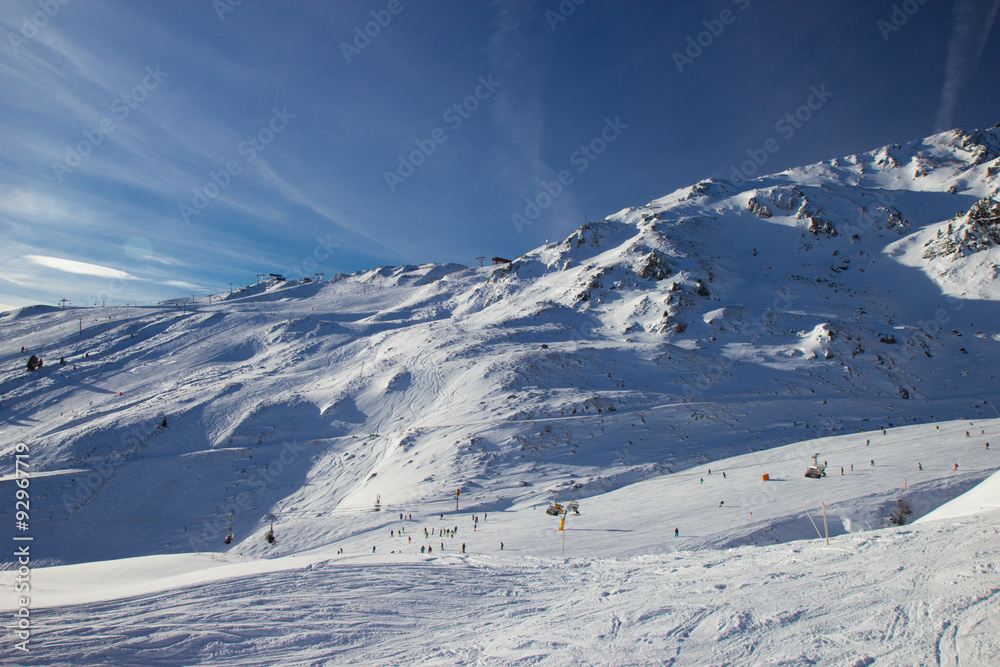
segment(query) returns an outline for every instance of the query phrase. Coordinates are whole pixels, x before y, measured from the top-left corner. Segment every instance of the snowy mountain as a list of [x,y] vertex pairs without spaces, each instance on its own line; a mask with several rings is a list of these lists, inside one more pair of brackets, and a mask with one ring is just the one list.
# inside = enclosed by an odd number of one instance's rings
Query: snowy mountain
[[[998,426],[994,404],[1000,340],[1000,129],[957,131],[746,181],[709,180],[587,224],[568,237],[493,268],[434,265],[379,268],[322,282],[270,281],[214,297],[143,307],[65,309],[34,307],[1,314],[0,485],[13,491],[17,442],[30,450],[32,551],[53,577],[112,576],[89,562],[127,557],[133,596],[150,569],[181,573],[161,588],[189,584],[196,551],[230,563],[263,556],[285,564],[231,566],[244,573],[316,563],[378,545],[379,566],[388,572],[398,549],[408,569],[425,562],[417,548],[437,538],[387,541],[401,513],[442,529],[463,520],[460,536],[486,560],[462,561],[451,538],[442,568],[489,570],[489,577],[549,577],[551,567],[529,559],[558,555],[553,520],[541,511],[553,498],[578,500],[584,510],[567,521],[593,533],[587,558],[632,557],[649,583],[677,557],[689,568],[709,549],[733,549],[760,568],[797,550],[752,552],[765,546],[816,536],[815,512],[823,501],[836,517],[829,534],[844,535],[914,520],[982,481],[998,467],[983,443]],[[819,481],[799,480],[815,451],[837,473]],[[487,515],[491,548],[473,541],[470,514]],[[733,651],[741,632],[766,632],[741,616],[726,621]],[[923,527],[909,540],[923,549],[947,539]],[[14,505],[0,508],[4,536],[16,535]],[[857,535],[839,538],[866,550],[883,538]],[[52,597],[48,605],[93,603],[95,597]],[[497,563],[494,543],[505,540],[504,557],[530,560]],[[964,527],[961,539],[978,540],[990,531]],[[31,353],[45,359],[40,371],[24,370]],[[776,611],[765,624],[797,623]],[[726,585],[700,576],[690,588]],[[622,576],[620,563],[597,579]]]

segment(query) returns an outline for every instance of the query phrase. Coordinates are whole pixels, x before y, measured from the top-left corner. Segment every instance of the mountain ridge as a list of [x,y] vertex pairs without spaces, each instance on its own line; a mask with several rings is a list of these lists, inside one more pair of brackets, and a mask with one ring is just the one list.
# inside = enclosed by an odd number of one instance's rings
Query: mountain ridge
[[[209,301],[101,309],[22,309],[0,315],[7,350],[1,355],[4,426],[0,439],[2,474],[12,472],[12,444],[28,440],[40,478],[35,485],[45,511],[39,541],[61,563],[182,550],[224,549],[218,537],[231,513],[240,535],[258,535],[281,507],[319,513],[371,506],[378,497],[399,505],[455,494],[498,508],[576,486],[582,497],[727,456],[818,436],[910,423],[989,416],[1000,331],[997,246],[972,241],[988,239],[996,193],[1000,132],[957,131],[739,182],[708,179],[638,207],[629,207],[496,267],[441,265],[383,267],[336,277],[329,282],[269,281]],[[961,253],[924,254],[939,230],[978,205],[985,212],[953,235],[987,220]],[[42,372],[27,374],[22,365],[30,352],[46,357]],[[227,549],[257,550],[248,536]]]

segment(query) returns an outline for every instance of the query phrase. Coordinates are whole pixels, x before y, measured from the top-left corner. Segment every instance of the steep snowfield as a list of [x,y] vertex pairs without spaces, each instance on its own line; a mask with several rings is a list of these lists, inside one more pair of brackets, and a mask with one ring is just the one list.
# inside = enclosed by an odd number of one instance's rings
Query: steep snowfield
[[[30,449],[32,561],[41,605],[84,605],[72,613],[105,615],[109,627],[141,606],[154,619],[159,600],[218,594],[234,576],[239,586],[217,612],[257,624],[246,602],[253,589],[302,577],[302,562],[314,563],[317,596],[341,576],[355,583],[344,604],[371,610],[364,591],[369,585],[396,591],[384,600],[415,596],[400,622],[425,643],[405,640],[399,650],[467,642],[445,620],[453,602],[427,613],[419,603],[447,593],[429,582],[423,592],[405,590],[406,576],[465,586],[461,601],[493,620],[495,642],[510,641],[512,627],[499,600],[495,608],[476,598],[476,573],[498,581],[533,581],[517,595],[540,600],[535,615],[521,611],[524,628],[546,629],[547,646],[430,654],[428,661],[513,661],[535,655],[561,660],[560,612],[588,608],[561,584],[574,567],[600,571],[609,580],[635,570],[637,591],[654,583],[663,563],[681,557],[690,569],[709,558],[728,563],[731,553],[782,579],[773,555],[820,548],[788,541],[815,538],[825,502],[831,539],[858,551],[814,552],[839,576],[798,586],[842,584],[870,544],[894,544],[891,558],[918,565],[910,550],[941,550],[947,540],[968,539],[974,561],[989,537],[966,521],[944,528],[934,521],[896,539],[867,534],[902,507],[908,523],[965,491],[1000,467],[985,448],[999,398],[1000,286],[992,199],[1000,199],[1000,130],[953,132],[743,182],[707,181],[583,226],[565,240],[527,252],[508,266],[465,268],[457,265],[388,266],[324,282],[266,282],[212,298],[121,308],[54,309],[45,306],[0,313],[0,492],[13,498],[15,444]],[[356,612],[350,628],[322,636],[337,660],[390,664],[397,625]],[[106,663],[155,664],[155,650],[177,644],[162,664],[238,664],[215,644],[226,637],[155,641],[148,652],[128,657],[138,632],[98,643],[114,652]],[[456,488],[461,535],[432,568],[419,557],[418,542],[387,541],[393,515],[413,513],[416,526],[454,510]],[[728,602],[752,615],[730,628],[730,645],[783,646],[781,631],[829,633],[808,614],[785,623],[775,614],[755,621],[749,597]],[[568,519],[570,568],[556,557],[552,519],[541,511],[556,491],[587,509]],[[916,653],[886,654],[872,633],[854,663],[788,647],[790,661],[870,664],[866,655],[921,662]],[[573,617],[585,647],[562,657],[585,663],[603,615]],[[679,606],[705,609],[717,579],[689,579]],[[829,462],[830,477],[815,482],[801,477],[814,452]],[[16,535],[14,502],[0,505],[0,540]],[[294,615],[319,614],[312,591],[283,609]],[[631,624],[686,623],[635,608]],[[66,660],[83,660],[89,638],[66,639]],[[681,663],[736,661],[733,653],[690,654]],[[283,643],[265,631],[244,649],[264,652]],[[901,582],[884,562],[871,580]],[[23,370],[30,353],[45,360],[40,372]],[[153,595],[118,605],[99,601],[122,595]],[[471,536],[470,513],[489,516]],[[272,523],[279,540],[271,546],[263,540]],[[951,620],[931,613],[924,621],[940,625]],[[935,633],[921,625],[921,646]],[[761,583],[748,574],[747,595]]]

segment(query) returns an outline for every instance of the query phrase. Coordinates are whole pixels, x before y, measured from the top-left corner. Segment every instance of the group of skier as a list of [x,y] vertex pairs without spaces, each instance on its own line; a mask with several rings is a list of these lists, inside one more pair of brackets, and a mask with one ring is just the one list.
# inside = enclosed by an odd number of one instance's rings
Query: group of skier
[[[440,538],[438,551],[442,553],[445,549],[443,538],[455,538],[460,528],[456,525],[452,527],[421,527],[426,541],[435,536]],[[408,544],[413,544],[412,536],[407,533],[405,525],[398,528],[390,528],[390,538],[406,538]],[[432,544],[424,544],[420,546],[420,554],[430,554],[434,553]],[[477,531],[480,518],[485,519],[487,515],[485,514],[481,517],[477,515],[472,515],[473,531]],[[412,520],[412,514],[399,513],[399,519],[403,521]],[[462,542],[459,553],[466,554],[466,543]],[[403,553],[403,549],[394,549],[389,553]],[[371,553],[376,553],[378,545],[373,545]],[[504,543],[500,542],[500,550],[504,550]],[[440,520],[444,520],[444,514],[440,513]],[[337,553],[343,553],[342,548]]]

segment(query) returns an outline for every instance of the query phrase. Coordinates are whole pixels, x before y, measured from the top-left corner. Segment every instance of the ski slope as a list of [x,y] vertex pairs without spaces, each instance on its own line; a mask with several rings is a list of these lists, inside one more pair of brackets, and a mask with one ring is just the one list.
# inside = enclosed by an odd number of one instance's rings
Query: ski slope
[[[349,519],[356,532],[336,542],[274,559],[233,553],[163,555],[38,569],[32,574],[36,653],[31,660],[8,653],[14,664],[162,665],[321,664],[812,664],[994,664],[1000,645],[997,609],[1000,575],[995,548],[1000,510],[978,508],[976,494],[995,495],[997,474],[962,496],[974,502],[963,516],[877,530],[888,510],[905,498],[917,513],[970,486],[998,465],[994,454],[978,447],[983,436],[965,439],[966,422],[906,427],[873,433],[871,446],[858,434],[799,443],[755,455],[772,480],[764,483],[750,454],[719,461],[710,474],[699,469],[642,481],[582,502],[580,516],[569,515],[563,534],[541,504],[477,513],[441,505],[412,507],[413,520],[400,521],[388,508]],[[816,481],[801,477],[805,451],[829,452],[829,466],[846,471]],[[422,528],[459,527],[458,537],[423,537]],[[822,502],[827,504],[830,545],[823,540]],[[972,425],[997,434],[1000,419]],[[420,539],[388,536],[401,528]],[[434,546],[433,554],[419,554],[418,544]],[[3,572],[0,581],[11,585],[15,573]],[[953,471],[953,456],[961,457],[960,472]]]
[[[266,281],[226,294],[139,307],[25,308],[0,314],[0,494],[14,497],[19,451],[30,468],[33,655],[0,645],[3,664],[651,664],[995,664],[996,529],[995,480],[963,496],[998,470],[996,455],[1000,329],[999,222],[988,218],[1000,193],[1000,129],[952,132],[746,181],[706,181],[597,221],[495,268],[428,264],[374,269],[326,281]],[[582,505],[561,533],[545,510],[553,496]],[[11,501],[0,505],[0,541],[22,536]],[[814,453],[829,466],[823,480],[802,477]],[[9,562],[0,580],[9,591],[17,576]],[[46,361],[38,372],[24,370],[32,353]],[[1,595],[0,608],[13,610],[19,602]]]

